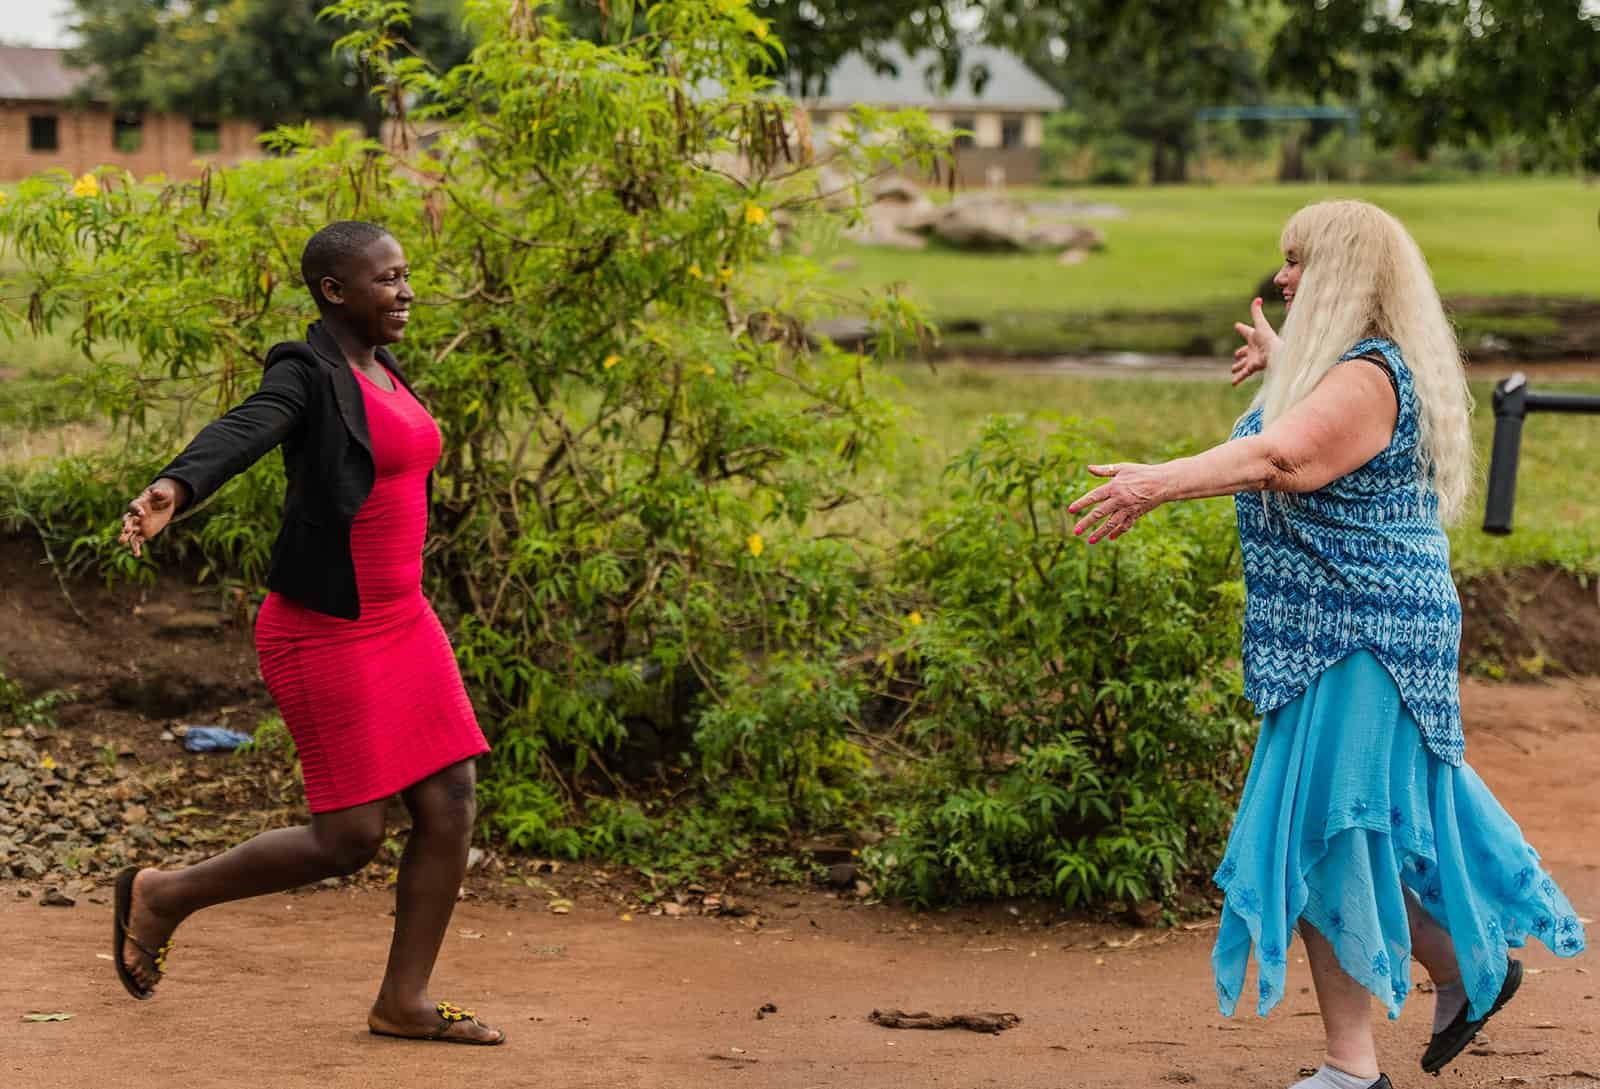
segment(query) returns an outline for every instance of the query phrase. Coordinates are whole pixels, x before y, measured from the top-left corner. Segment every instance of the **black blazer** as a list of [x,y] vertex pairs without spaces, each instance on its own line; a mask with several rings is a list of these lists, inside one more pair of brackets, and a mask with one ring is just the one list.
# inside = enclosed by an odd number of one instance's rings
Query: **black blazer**
[[[202,430],[159,475],[183,482],[192,494],[180,516],[195,512],[225,483],[275,447],[281,446],[288,479],[281,527],[273,549],[267,584],[271,589],[315,611],[352,621],[360,617],[360,601],[349,536],[354,518],[372,490],[376,475],[360,383],[330,333],[318,322],[308,327],[306,342],[283,342],[270,349],[259,391]],[[391,353],[379,347],[377,357],[409,391]],[[431,505],[432,473],[427,480]]]

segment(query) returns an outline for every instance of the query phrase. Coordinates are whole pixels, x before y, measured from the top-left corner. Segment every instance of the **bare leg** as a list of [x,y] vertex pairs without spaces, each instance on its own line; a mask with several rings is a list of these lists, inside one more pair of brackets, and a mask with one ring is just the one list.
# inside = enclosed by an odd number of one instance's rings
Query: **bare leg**
[[[313,815],[310,826],[274,830],[257,836],[217,856],[175,871],[143,869],[134,880],[129,932],[150,949],[158,949],[187,916],[208,906],[301,886],[330,876],[352,873],[367,865],[382,844],[387,799],[351,808]],[[126,964],[143,986],[153,987],[159,978],[150,959],[130,943],[125,951]]]
[[1330,943],[1313,927],[1302,918],[1299,929],[1306,948],[1327,1039],[1326,1064],[1349,1074],[1373,1080],[1379,1075],[1370,1011],[1370,993],[1344,972]]
[[[408,789],[402,796],[413,817],[413,828],[402,857],[396,890],[396,921],[385,977],[369,1017],[369,1026],[378,1031],[401,1035],[426,1035],[439,1029],[440,1017],[428,995],[429,981],[464,878],[475,810],[475,775],[471,761],[451,766]],[[449,1035],[495,1042],[502,1034],[473,1021],[461,1021],[450,1026]]]
[[1435,985],[1447,985],[1460,980],[1460,970],[1454,947],[1448,933],[1426,910],[1410,890],[1405,889],[1405,902],[1413,956],[1424,966]]

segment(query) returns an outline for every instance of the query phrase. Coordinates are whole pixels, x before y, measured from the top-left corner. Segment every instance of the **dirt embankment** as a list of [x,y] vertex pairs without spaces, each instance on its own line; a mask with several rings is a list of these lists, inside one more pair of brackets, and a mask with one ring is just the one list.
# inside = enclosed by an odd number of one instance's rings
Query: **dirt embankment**
[[[248,731],[273,710],[257,673],[247,614],[213,586],[197,586],[173,572],[164,573],[151,588],[107,588],[94,580],[76,580],[63,592],[31,537],[0,538],[0,669],[33,694],[57,689],[73,694],[73,702],[54,708],[55,717],[74,735],[103,746],[112,740],[139,757],[171,752],[171,742],[160,739],[161,730],[183,722],[217,724]],[[1470,579],[1460,586],[1465,618],[1461,658],[1464,671],[1489,679],[1525,679],[1559,675],[1600,676],[1600,584],[1557,569],[1528,569]]]

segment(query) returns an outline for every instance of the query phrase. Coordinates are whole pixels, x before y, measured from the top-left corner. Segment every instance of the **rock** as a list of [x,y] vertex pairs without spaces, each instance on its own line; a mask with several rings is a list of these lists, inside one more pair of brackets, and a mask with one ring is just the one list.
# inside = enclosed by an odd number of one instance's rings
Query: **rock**
[[486,856],[484,851],[480,848],[474,846],[469,849],[467,861],[467,868],[469,872],[476,870],[483,862]]
[[72,897],[68,896],[52,885],[46,889],[40,900],[41,907],[74,907],[76,902]]
[[827,883],[832,887],[842,889],[852,887],[858,878],[859,870],[857,864],[850,862],[842,862],[831,865],[828,870]]
[[1163,909],[1159,902],[1152,900],[1145,900],[1134,904],[1127,913],[1127,918],[1132,925],[1146,928],[1155,926],[1159,923]]
[[878,206],[868,209],[861,223],[846,232],[846,236],[852,241],[865,245],[883,246],[911,250],[925,249],[928,244],[927,238],[914,232],[902,222],[898,213],[887,213]]
[[175,614],[158,625],[157,634],[164,636],[176,637],[216,635],[226,626],[227,619],[223,614],[209,611],[186,611]]
[[926,196],[922,188],[914,182],[902,176],[895,175],[882,179],[873,186],[873,194],[876,201],[888,203],[911,204],[931,203]]
[[1083,263],[1088,259],[1089,251],[1085,249],[1066,249],[1060,255],[1057,263],[1064,266],[1075,266]]
[[859,351],[868,349],[875,338],[875,331],[871,323],[863,319],[840,318],[817,321],[807,329],[808,340],[824,336],[846,351]]
[[1003,198],[986,197],[985,199],[953,202],[927,223],[927,227],[938,240],[956,248],[977,251],[1014,251],[1027,249],[1026,237],[1028,228],[1026,212],[1019,203]]
[[102,825],[100,820],[92,810],[86,808],[79,813],[78,824],[81,829],[87,832],[97,832],[102,830]]
[[1079,250],[1102,249],[1106,243],[1104,233],[1095,229],[1070,223],[1057,222],[1039,224],[1028,228],[1025,237],[1025,243],[1029,248]]

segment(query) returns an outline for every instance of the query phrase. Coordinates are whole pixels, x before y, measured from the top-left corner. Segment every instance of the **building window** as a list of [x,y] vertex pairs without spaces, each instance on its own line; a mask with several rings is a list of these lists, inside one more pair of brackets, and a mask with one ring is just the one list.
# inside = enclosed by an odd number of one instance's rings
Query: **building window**
[[221,144],[219,123],[214,121],[194,121],[191,125],[191,144],[193,152],[202,154],[219,152]]
[[29,150],[35,152],[53,152],[59,150],[58,118],[53,115],[34,115],[29,117]]
[[1023,121],[1019,118],[1010,118],[1002,120],[1001,135],[1001,147],[1008,149],[1019,148],[1023,146]]
[[136,115],[117,116],[113,122],[113,146],[116,151],[126,154],[136,153],[141,149],[143,140],[142,119]]
[[975,134],[977,126],[976,118],[970,116],[957,116],[952,118],[952,128],[959,131],[955,138],[955,146],[959,149],[972,148],[976,146]]

